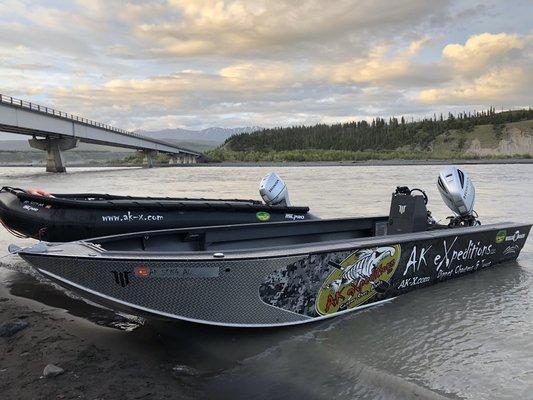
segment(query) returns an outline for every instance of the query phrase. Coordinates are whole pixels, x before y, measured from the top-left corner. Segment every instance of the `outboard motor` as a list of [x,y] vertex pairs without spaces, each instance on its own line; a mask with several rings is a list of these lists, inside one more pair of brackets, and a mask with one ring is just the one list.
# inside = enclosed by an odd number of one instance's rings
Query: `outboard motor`
[[456,216],[448,217],[450,220],[449,227],[467,226],[472,226],[481,225],[477,218],[477,213],[473,210],[475,198],[475,188],[468,174],[454,166],[449,166],[440,172],[437,184],[438,188],[443,200]]
[[260,194],[263,200],[267,205],[271,206],[278,205],[287,206],[291,206],[288,194],[288,190],[284,181],[274,172],[270,172],[263,178],[260,184],[259,189]]
[[[396,191],[392,195],[391,205],[387,230],[387,234],[399,234],[424,231],[428,228],[428,225],[435,223],[426,207],[428,200],[427,196],[424,191],[417,189],[410,189],[407,187],[397,187]],[[418,192],[421,194],[412,194]]]

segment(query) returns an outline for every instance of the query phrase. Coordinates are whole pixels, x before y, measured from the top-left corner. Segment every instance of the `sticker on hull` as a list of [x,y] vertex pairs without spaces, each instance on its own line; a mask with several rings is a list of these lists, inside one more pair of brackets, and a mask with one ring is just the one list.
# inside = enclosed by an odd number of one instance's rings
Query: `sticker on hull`
[[355,251],[339,263],[331,261],[328,263],[335,268],[324,282],[317,296],[315,304],[317,313],[321,315],[326,315],[358,306],[367,302],[377,294],[383,292],[389,287],[389,283],[397,268],[401,253],[401,245],[395,245]]

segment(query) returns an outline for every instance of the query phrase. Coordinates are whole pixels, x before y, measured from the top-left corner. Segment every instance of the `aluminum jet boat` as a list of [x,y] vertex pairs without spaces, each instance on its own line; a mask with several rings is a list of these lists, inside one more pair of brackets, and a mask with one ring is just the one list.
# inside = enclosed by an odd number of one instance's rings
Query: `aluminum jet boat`
[[188,227],[239,224],[258,222],[262,223],[316,219],[309,211],[309,207],[296,207],[290,205],[287,188],[282,179],[274,173],[270,173],[261,182],[259,190],[264,202],[256,200],[152,197],[137,197],[90,193],[66,194],[53,194],[38,190],[25,190],[9,187],[0,188],[0,222],[15,235],[56,242],[70,241],[95,237],[150,230]]
[[474,187],[467,173],[450,166],[439,175],[438,186],[442,196],[454,213],[447,225],[437,225],[426,208],[427,198],[421,190],[400,187],[393,193],[389,215],[380,217],[313,220],[294,223],[251,224],[227,226],[186,228],[134,233],[59,244],[41,242],[25,249],[11,247],[11,252],[16,252],[44,276],[86,298],[109,307],[145,317],[183,320],[212,325],[243,327],[267,327],[301,324],[328,318],[386,302],[406,292],[516,259],[525,243],[531,227],[528,223],[502,223],[482,225],[473,209]]

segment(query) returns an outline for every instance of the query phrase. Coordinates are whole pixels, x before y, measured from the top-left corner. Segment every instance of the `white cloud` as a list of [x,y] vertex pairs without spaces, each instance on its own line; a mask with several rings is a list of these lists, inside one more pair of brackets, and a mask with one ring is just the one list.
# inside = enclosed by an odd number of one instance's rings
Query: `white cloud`
[[510,57],[515,57],[519,55],[519,51],[524,48],[524,39],[515,34],[501,33],[497,34],[485,33],[473,35],[463,45],[459,44],[450,44],[445,47],[442,52],[444,59],[452,63],[454,68],[459,72],[476,73],[485,69],[490,64],[497,64],[509,61]]
[[455,82],[451,85],[441,88],[422,90],[419,95],[419,100],[425,103],[434,104],[480,104],[491,105],[512,104],[524,106],[531,104],[531,89],[533,82],[530,72],[529,74],[520,67],[503,67],[491,71],[469,81]]
[[260,54],[266,52],[274,54],[294,52],[312,57],[317,57],[316,50],[323,46],[322,50],[330,51],[335,50],[338,55],[349,50],[366,48],[363,39],[372,42],[372,35],[391,35],[436,14],[447,6],[448,1],[397,0],[393,8],[386,0],[359,0],[356,5],[352,0],[332,0],[325,3],[319,0],[308,0],[304,2],[297,2],[290,0],[259,0],[255,1],[235,0],[230,1],[212,0],[171,0],[170,4],[183,15],[181,20],[168,20],[142,24],[135,29],[136,36],[141,40],[148,40],[153,44],[152,52],[161,56],[237,55],[251,55],[269,58],[272,54]]
[[[374,86],[379,85],[412,86],[425,85],[428,81],[438,81],[443,79],[443,69],[438,65],[431,65],[416,63],[413,59],[425,44],[431,41],[429,37],[425,36],[410,43],[404,48],[397,50],[395,54],[391,54],[392,45],[384,43],[377,45],[371,49],[365,57],[359,57],[349,61],[337,64],[324,64],[314,67],[314,76],[337,83],[355,83]],[[412,85],[415,80],[419,84]]]
[[424,89],[417,96],[418,100],[426,104],[444,104],[448,105],[465,104],[521,106],[531,105],[533,98],[531,91],[533,80],[533,73],[532,36],[502,33],[497,34],[484,33],[468,37],[464,45],[458,44],[448,44],[442,51],[443,63],[447,63],[453,74],[454,78],[439,87]]

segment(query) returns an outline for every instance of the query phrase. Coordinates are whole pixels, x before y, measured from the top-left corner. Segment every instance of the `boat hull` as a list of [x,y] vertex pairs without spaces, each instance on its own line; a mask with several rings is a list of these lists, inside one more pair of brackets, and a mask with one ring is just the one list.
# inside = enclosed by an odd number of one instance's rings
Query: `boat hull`
[[101,252],[82,243],[74,243],[51,247],[44,251],[24,251],[19,254],[45,276],[89,299],[117,309],[144,316],[177,319],[222,326],[261,327],[291,325],[317,321],[386,302],[401,294],[517,258],[529,234],[530,225],[510,224],[499,224],[483,227],[450,229],[418,233],[367,238],[325,249],[319,246],[297,247],[278,253],[272,252],[261,255],[254,251],[237,252],[219,260],[211,254],[186,257],[160,256],[142,260]]

